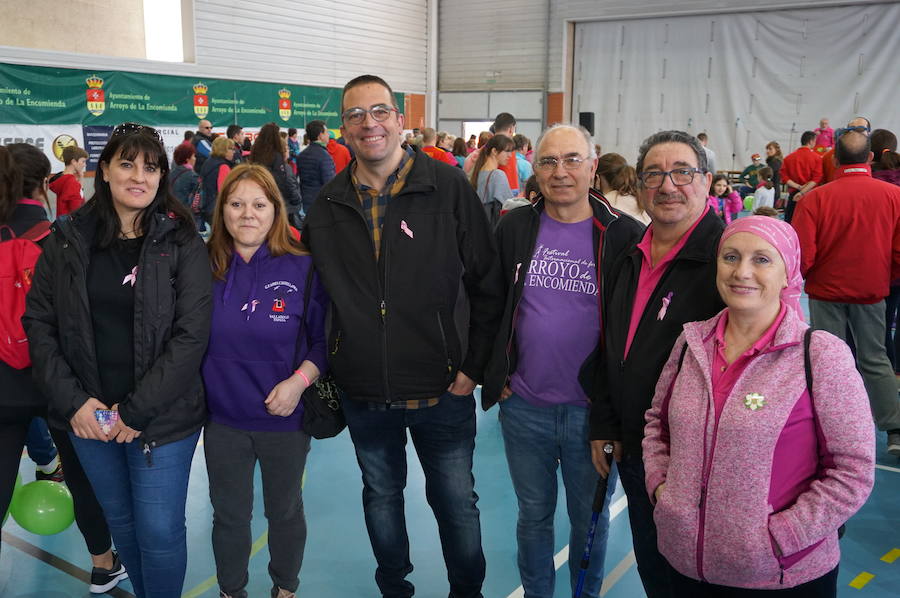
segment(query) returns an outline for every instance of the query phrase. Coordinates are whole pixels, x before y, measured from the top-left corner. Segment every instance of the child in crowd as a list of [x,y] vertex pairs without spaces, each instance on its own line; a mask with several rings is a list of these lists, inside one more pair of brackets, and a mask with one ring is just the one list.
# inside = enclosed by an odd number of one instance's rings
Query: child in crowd
[[763,167],[758,172],[759,182],[754,194],[753,208],[754,212],[761,207],[767,207],[774,208],[775,202],[775,191],[773,183],[773,173],[772,169],[768,167]]
[[714,176],[711,189],[711,193],[708,198],[708,204],[715,212],[726,224],[730,224],[732,220],[743,208],[743,204],[739,194],[733,190],[729,183],[726,175],[718,174]]
[[83,189],[80,181],[83,175],[88,157],[88,153],[82,148],[72,145],[64,148],[62,152],[62,158],[66,168],[62,172],[55,174],[50,178],[49,187],[57,196],[56,205],[56,215],[57,217],[76,211],[84,202]]

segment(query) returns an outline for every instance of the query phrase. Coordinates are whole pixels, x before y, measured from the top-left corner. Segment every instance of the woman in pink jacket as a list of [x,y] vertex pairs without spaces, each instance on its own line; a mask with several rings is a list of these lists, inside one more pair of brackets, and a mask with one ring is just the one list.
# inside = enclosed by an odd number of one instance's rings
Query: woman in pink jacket
[[[718,253],[717,286],[727,308],[710,320],[686,324],[661,375],[647,420],[643,449],[647,489],[655,508],[659,550],[672,566],[669,575],[676,596],[766,596],[770,590],[784,590],[779,596],[835,597],[839,558],[838,528],[863,505],[872,488],[874,476],[874,431],[866,392],[847,345],[822,330],[808,335],[799,304],[801,286],[799,241],[792,228],[778,219],[755,216],[736,220],[724,231]],[[810,377],[804,363],[808,355]]]
[[726,175],[718,174],[713,177],[711,189],[708,198],[708,204],[713,211],[728,225],[740,212],[743,208],[743,202],[738,192],[734,190],[729,183]]

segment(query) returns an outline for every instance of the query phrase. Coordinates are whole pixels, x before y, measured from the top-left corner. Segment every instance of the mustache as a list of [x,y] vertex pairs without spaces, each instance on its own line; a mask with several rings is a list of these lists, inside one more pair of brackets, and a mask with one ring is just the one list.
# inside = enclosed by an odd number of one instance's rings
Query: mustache
[[653,204],[666,203],[678,201],[686,204],[687,199],[684,193],[679,192],[675,192],[667,193],[658,192],[653,199]]

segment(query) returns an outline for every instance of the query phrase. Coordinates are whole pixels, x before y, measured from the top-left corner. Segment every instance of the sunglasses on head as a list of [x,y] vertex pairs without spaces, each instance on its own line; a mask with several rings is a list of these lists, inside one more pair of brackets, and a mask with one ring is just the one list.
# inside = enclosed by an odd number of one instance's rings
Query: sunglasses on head
[[137,123],[127,122],[119,125],[114,128],[111,137],[128,135],[138,133],[146,133],[152,136],[162,145],[164,145],[164,143],[161,135],[155,128]]

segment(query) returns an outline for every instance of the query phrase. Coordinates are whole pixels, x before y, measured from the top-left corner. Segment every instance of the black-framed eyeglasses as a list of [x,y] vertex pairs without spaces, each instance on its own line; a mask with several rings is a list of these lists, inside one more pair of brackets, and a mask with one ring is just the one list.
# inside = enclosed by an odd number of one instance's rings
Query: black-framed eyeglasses
[[379,104],[367,109],[359,107],[351,108],[344,111],[341,115],[342,121],[347,124],[356,125],[362,124],[365,120],[368,113],[377,122],[383,122],[389,118],[392,112],[400,113],[397,108],[384,104]]
[[839,137],[848,132],[853,131],[861,133],[868,137],[871,132],[871,128],[868,126],[859,125],[859,126],[846,127],[837,129],[835,132],[835,139],[836,141]]
[[575,155],[560,158],[552,156],[543,157],[535,161],[534,166],[538,170],[551,172],[556,170],[561,163],[566,171],[573,171],[578,169],[584,162],[585,158]]
[[119,125],[114,128],[111,137],[145,132],[151,135],[162,145],[164,145],[163,139],[160,133],[155,128],[137,123],[131,122],[126,122]]
[[655,189],[661,187],[664,183],[665,178],[667,175],[675,186],[683,186],[691,184],[693,182],[695,174],[705,174],[704,170],[697,168],[690,168],[686,167],[665,171],[647,171],[639,173],[638,177],[644,187],[650,189]]

